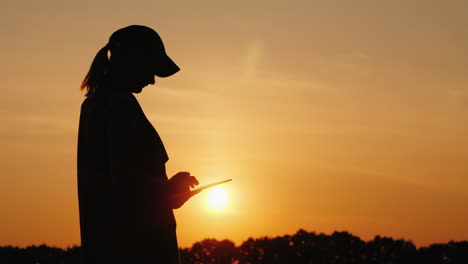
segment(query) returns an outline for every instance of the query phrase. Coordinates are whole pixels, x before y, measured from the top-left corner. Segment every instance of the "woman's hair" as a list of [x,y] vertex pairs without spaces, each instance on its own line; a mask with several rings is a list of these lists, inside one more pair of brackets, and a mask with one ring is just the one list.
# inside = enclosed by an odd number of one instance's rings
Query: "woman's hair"
[[[102,92],[106,87],[106,82],[112,74],[117,76],[120,74],[124,74],[135,69],[134,65],[139,65],[144,63],[151,64],[155,71],[155,75],[161,77],[166,77],[172,75],[181,69],[167,56],[162,41],[157,32],[148,27],[139,25],[132,25],[115,31],[110,37],[109,41],[96,55],[87,74],[84,79],[81,85],[81,90],[86,89],[86,96]],[[108,58],[108,52],[112,53]]]
[[109,45],[105,45],[104,47],[99,50],[94,59],[87,74],[84,79],[81,85],[81,90],[86,89],[86,96],[93,94],[100,89],[110,72],[110,62],[108,57]]

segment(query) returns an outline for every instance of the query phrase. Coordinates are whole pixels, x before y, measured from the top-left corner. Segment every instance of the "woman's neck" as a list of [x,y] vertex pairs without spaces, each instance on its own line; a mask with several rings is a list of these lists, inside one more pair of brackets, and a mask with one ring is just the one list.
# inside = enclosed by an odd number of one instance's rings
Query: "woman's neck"
[[106,90],[111,91],[131,91],[132,83],[129,79],[124,77],[124,75],[115,74],[111,74],[107,80],[106,84],[107,88]]

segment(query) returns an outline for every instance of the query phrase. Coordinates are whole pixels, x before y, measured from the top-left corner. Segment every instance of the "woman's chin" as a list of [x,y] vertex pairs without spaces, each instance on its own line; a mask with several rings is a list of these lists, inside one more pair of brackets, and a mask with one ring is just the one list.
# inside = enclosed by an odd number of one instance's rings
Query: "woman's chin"
[[136,87],[131,90],[133,94],[134,93],[139,93],[143,91],[141,90],[145,87],[143,86],[139,87]]

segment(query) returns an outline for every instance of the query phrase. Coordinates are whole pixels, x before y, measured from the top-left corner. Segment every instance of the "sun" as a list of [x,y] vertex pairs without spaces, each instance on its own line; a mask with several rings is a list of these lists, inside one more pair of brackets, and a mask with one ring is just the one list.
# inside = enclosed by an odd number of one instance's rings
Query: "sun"
[[226,207],[228,200],[227,192],[226,192],[222,187],[218,186],[208,190],[207,203],[209,207],[215,210],[220,210]]

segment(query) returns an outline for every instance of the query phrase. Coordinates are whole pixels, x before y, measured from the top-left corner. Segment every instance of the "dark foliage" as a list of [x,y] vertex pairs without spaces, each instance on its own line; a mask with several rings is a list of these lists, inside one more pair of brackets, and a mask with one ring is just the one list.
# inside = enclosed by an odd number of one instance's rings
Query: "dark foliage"
[[[396,263],[425,263],[429,264],[450,263],[468,263],[468,241],[458,242],[450,242],[446,244],[434,244],[428,247],[417,249],[412,242],[401,239],[395,240],[391,238],[377,236],[371,241],[366,242],[347,232],[335,232],[330,235],[320,234],[299,230],[296,234],[274,237],[250,238],[237,247],[232,241],[226,240],[219,241],[214,239],[206,239],[196,243],[190,248],[185,248],[180,250],[182,264],[275,264],[341,263],[383,263],[387,264]],[[21,248],[8,246],[0,247],[0,264],[78,264],[80,259],[80,247],[73,247],[64,249],[49,247],[44,245]]]
[[0,247],[0,263],[3,264],[80,264],[80,247],[77,246],[65,249],[50,247],[43,244],[38,246],[31,246],[24,248],[13,247],[11,246]]

